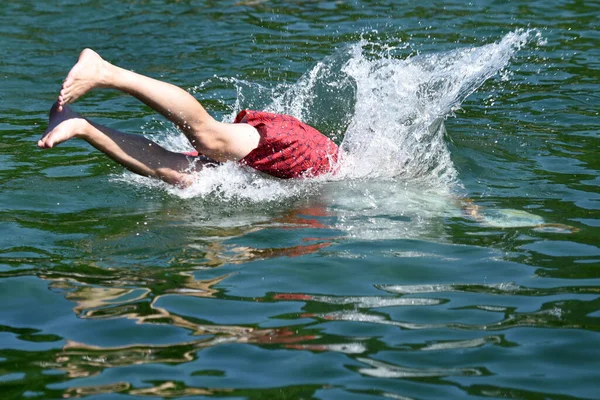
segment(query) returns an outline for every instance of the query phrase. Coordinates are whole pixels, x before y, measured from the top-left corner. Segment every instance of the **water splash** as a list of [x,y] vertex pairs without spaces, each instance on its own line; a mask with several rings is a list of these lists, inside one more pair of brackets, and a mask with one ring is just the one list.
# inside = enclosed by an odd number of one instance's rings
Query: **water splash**
[[[391,56],[390,48],[377,51],[372,49],[382,47],[365,40],[346,46],[320,62],[293,84],[282,84],[269,88],[232,78],[222,78],[237,89],[237,100],[230,115],[225,119],[231,119],[241,108],[256,108],[293,115],[316,127],[339,143],[342,153],[337,175],[309,181],[280,181],[233,164],[228,164],[200,172],[194,185],[185,191],[168,189],[180,197],[201,197],[217,195],[227,201],[240,198],[255,202],[274,201],[306,195],[314,186],[333,181],[387,182],[385,186],[397,188],[397,194],[405,193],[406,189],[418,192],[431,191],[443,197],[451,196],[460,184],[444,138],[445,133],[444,120],[459,108],[464,99],[488,79],[504,69],[514,54],[531,39],[540,36],[536,31],[517,30],[506,35],[501,41],[477,47],[467,47],[439,53],[418,55],[402,59]],[[158,140],[165,146],[182,150],[180,144],[169,136]]]
[[[346,123],[342,144],[343,156],[337,179],[369,179],[392,178],[415,180],[419,186],[428,186],[445,191],[457,183],[457,175],[444,139],[445,131],[443,121],[457,109],[467,96],[508,65],[511,58],[534,35],[532,31],[519,30],[508,34],[499,42],[477,47],[463,48],[439,53],[420,55],[403,59],[394,58],[389,48],[373,55],[366,51],[375,45],[364,40],[339,51],[321,62],[284,94],[276,98],[271,107],[272,111],[290,113],[317,126],[327,124],[328,114]],[[335,137],[339,130],[335,130],[329,134]]]

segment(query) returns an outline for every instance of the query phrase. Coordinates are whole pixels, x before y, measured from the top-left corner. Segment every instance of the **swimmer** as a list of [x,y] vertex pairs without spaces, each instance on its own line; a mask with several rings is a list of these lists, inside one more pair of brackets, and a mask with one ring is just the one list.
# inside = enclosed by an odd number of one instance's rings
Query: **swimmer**
[[[59,96],[50,111],[48,128],[38,143],[39,148],[47,149],[73,138],[83,139],[115,161],[131,171],[140,175],[157,178],[174,185],[186,187],[194,182],[193,173],[203,167],[229,161],[237,162],[281,179],[311,177],[330,172],[337,160],[338,148],[331,140],[313,128],[290,116],[250,110],[242,110],[231,124],[215,120],[193,96],[182,88],[121,68],[106,61],[92,49],[84,49],[64,81]],[[176,125],[185,135],[196,151],[184,154],[170,151],[139,135],[125,133],[103,126],[83,117],[71,109],[69,105],[91,90],[97,88],[116,89],[131,95],[146,104]]]

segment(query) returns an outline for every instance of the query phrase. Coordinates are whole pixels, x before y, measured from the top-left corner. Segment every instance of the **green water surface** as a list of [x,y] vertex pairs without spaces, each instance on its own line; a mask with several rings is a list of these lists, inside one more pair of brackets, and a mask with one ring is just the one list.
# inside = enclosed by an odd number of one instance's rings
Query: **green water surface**
[[[470,398],[553,399],[600,399],[600,121],[600,4],[595,1],[389,1],[58,1],[4,0],[0,14],[0,398],[89,399],[187,398],[268,399],[447,399]],[[65,76],[81,49],[91,46],[111,62],[189,89],[217,118],[231,114],[238,96],[230,77],[270,87],[292,83],[321,60],[343,46],[366,38],[372,43],[400,48],[399,57],[491,43],[518,28],[538,28],[542,41],[519,51],[505,72],[482,85],[446,123],[448,145],[464,194],[494,219],[500,209],[524,211],[544,219],[544,226],[505,227],[485,223],[465,212],[429,213],[426,205],[410,213],[386,205],[388,181],[331,182],[294,196],[261,203],[223,198],[216,193],[186,198],[152,186],[131,184],[119,167],[83,142],[72,141],[47,152],[35,146],[46,127],[47,113]],[[98,90],[77,102],[76,110],[113,128],[153,136],[173,129],[150,109],[122,93]],[[360,207],[330,201],[339,192],[358,197]]]

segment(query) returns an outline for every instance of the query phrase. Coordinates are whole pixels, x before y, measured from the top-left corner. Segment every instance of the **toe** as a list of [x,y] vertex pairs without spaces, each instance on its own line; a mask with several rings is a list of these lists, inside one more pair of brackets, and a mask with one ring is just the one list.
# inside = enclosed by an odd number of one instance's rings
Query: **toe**
[[47,141],[45,137],[38,141],[38,147],[44,149],[52,147]]

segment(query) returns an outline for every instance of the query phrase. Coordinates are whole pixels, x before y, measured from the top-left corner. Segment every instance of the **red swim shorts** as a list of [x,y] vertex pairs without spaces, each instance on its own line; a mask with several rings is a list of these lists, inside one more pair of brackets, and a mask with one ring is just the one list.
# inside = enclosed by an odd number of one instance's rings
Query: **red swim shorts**
[[312,177],[329,172],[337,161],[338,149],[337,145],[317,130],[291,116],[257,111],[243,110],[236,117],[233,123],[247,123],[256,128],[260,135],[260,144],[239,162],[243,164],[273,176],[284,179],[304,177]]

